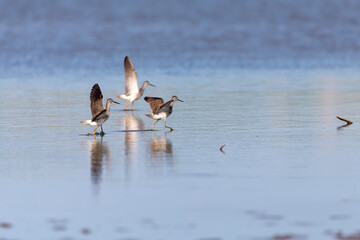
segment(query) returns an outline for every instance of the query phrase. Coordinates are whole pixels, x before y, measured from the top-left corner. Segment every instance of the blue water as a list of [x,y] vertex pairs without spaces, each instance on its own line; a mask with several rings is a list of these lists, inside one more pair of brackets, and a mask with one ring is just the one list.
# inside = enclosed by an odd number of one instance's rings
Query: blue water
[[[2,132],[0,136],[0,239],[157,239],[202,240],[249,239],[358,239],[360,208],[359,174],[360,170],[358,140],[360,129],[359,65],[360,53],[358,1],[144,1],[0,1],[0,125]],[[146,89],[145,95],[163,97],[166,101],[176,94],[184,103],[176,102],[173,113],[166,123],[176,130],[168,132],[159,121],[155,132],[149,131],[154,121],[144,115],[151,111],[143,100],[136,101],[134,113],[122,111],[126,103],[112,106],[110,119],[104,124],[105,137],[87,136],[93,129],[78,122],[90,118],[89,93],[93,83],[99,83],[106,99],[124,92],[123,59],[127,54],[134,63],[141,81],[148,80],[158,87]],[[355,124],[340,128],[343,124],[336,116],[348,117]],[[225,143],[224,154],[218,149]]]
[[360,19],[358,12],[360,5],[359,1],[341,1],[331,0],[315,1],[264,1],[213,1],[147,1],[137,0],[130,3],[126,1],[45,1],[18,2],[14,1],[1,1],[0,14],[0,45],[1,55],[0,62],[1,76],[23,76],[64,74],[86,76],[101,75],[105,73],[119,75],[122,70],[121,65],[124,55],[133,56],[138,65],[159,71],[176,75],[181,71],[185,72],[199,67],[212,69],[262,67],[276,68],[293,67],[341,67],[358,66],[360,43],[358,26]]

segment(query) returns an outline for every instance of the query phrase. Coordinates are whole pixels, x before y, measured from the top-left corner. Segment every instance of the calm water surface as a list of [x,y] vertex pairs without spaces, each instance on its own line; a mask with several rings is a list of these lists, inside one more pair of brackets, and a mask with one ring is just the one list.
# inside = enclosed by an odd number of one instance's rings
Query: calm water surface
[[[0,17],[4,24],[0,29],[1,108],[0,165],[0,239],[203,239],[344,239],[360,231],[360,163],[359,158],[360,80],[357,24],[360,18],[356,10],[357,1],[329,1],[309,5],[285,1],[231,1],[219,2],[171,3],[137,1],[134,5],[122,2],[49,2],[19,3],[1,0]],[[111,116],[104,126],[105,136],[88,136],[93,129],[78,122],[90,118],[89,93],[93,83],[99,83],[105,98],[118,96],[124,89],[123,58],[128,54],[136,66],[140,81],[148,80],[158,88],[146,88],[145,95],[162,97],[167,100],[176,95],[185,102],[175,102],[174,111],[166,123],[176,130],[168,132],[159,121],[155,132],[149,131],[154,121],[144,116],[151,111],[143,100],[136,101],[134,113],[122,111],[126,103],[112,106]],[[345,127],[335,116],[341,116],[354,121],[353,125]],[[224,153],[218,151],[224,143]],[[220,14],[226,10],[232,14]]]

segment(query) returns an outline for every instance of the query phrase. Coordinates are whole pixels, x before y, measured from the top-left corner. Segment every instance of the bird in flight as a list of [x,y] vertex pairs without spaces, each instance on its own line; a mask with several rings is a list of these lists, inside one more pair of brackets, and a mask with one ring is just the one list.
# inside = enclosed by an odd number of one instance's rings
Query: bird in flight
[[124,60],[125,80],[125,94],[123,94],[116,97],[118,97],[123,99],[129,102],[126,106],[126,110],[128,110],[128,106],[131,102],[132,104],[132,111],[133,109],[134,101],[140,98],[143,94],[146,87],[147,86],[151,86],[156,87],[153,85],[148,81],[144,81],[140,89],[138,86],[138,77],[134,65],[128,56],[126,56]]

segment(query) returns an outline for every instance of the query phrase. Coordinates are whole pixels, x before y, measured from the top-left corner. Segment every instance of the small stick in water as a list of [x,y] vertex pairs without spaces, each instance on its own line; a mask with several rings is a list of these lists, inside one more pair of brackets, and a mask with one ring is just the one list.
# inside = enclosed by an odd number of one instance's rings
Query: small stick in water
[[347,123],[347,125],[353,124],[354,123],[346,119],[342,118],[338,116],[337,117],[338,119],[343,121]]
[[220,148],[219,150],[224,153],[224,151],[222,150],[225,146],[225,144],[223,144]]

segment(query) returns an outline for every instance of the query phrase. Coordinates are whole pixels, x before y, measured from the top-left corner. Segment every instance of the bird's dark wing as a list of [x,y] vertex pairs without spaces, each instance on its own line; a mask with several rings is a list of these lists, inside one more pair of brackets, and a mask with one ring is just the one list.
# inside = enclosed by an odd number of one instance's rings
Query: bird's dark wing
[[104,110],[100,112],[95,116],[93,117],[91,121],[98,121],[104,118],[108,118],[108,115],[106,115],[106,111],[104,108]]
[[124,60],[125,81],[125,93],[126,95],[136,93],[140,92],[139,91],[138,82],[138,78],[137,73],[134,66],[132,62],[128,56],[126,56]]
[[169,113],[170,115],[172,112],[172,107],[171,103],[174,101],[171,100],[169,101],[164,104],[163,104],[158,108],[156,113],[165,112]]
[[144,100],[150,104],[150,109],[151,107],[152,114],[156,114],[156,113],[160,107],[164,104],[164,100],[162,98],[154,97],[145,97]]
[[101,90],[98,84],[95,84],[92,88],[91,92],[90,93],[90,105],[92,114],[92,118],[93,118],[97,115],[104,110],[103,103],[103,96],[101,92]]

